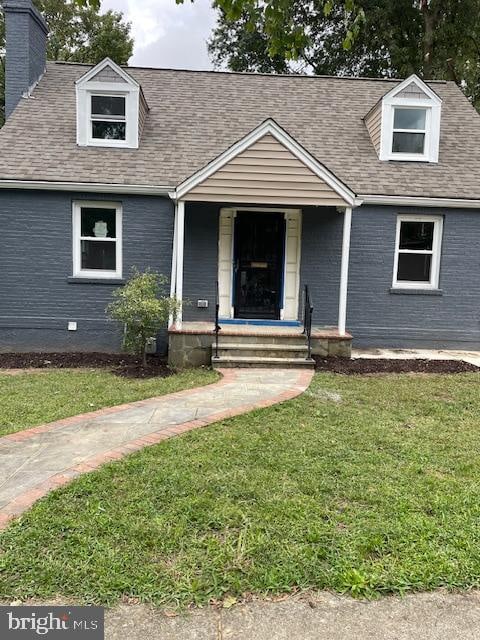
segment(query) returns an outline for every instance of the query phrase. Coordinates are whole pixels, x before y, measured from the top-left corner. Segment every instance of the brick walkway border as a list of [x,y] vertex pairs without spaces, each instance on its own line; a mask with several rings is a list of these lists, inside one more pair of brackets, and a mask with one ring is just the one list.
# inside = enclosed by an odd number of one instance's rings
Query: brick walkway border
[[[204,419],[195,420],[172,426],[132,440],[119,447],[98,454],[72,467],[65,469],[62,473],[50,476],[47,480],[22,494],[0,509],[0,530],[5,529],[12,519],[20,515],[52,490],[64,485],[84,473],[91,472],[106,463],[123,458],[131,453],[192,430],[204,427],[213,423],[245,413],[255,409],[265,408],[295,398],[308,388],[314,373],[309,370],[300,370],[298,375],[296,384],[289,390],[260,402],[243,405],[237,408],[216,413]],[[4,441],[23,441],[41,433],[52,431],[56,429],[120,411],[145,405],[153,400],[179,398],[201,389],[201,386],[162,396],[101,409],[96,411],[78,415],[4,436],[0,440],[0,444]],[[208,386],[221,387],[234,382],[237,378],[236,369],[218,369],[223,379]]]

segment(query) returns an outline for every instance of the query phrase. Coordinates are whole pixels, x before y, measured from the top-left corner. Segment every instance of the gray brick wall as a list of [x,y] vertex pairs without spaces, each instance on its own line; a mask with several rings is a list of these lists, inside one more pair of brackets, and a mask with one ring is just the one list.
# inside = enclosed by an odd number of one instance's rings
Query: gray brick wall
[[47,27],[41,15],[33,6],[31,0],[4,0],[3,7],[5,15],[6,45],[5,101],[5,112],[8,119],[23,95],[44,73],[46,62]]
[[[117,327],[106,318],[105,310],[115,286],[107,284],[81,284],[68,282],[72,272],[72,200],[105,200],[121,202],[123,207],[123,272],[125,277],[134,265],[141,269],[149,267],[170,277],[173,228],[173,204],[168,198],[135,196],[120,196],[41,191],[0,190],[0,350],[71,350],[118,350],[121,340]],[[74,332],[67,331],[68,320],[78,321],[78,330]],[[166,342],[164,335],[160,342],[160,348],[165,350]]]
[[[480,348],[480,255],[478,251],[479,212],[472,210],[424,210],[408,208],[362,207],[354,211],[353,217],[348,302],[347,327],[353,334],[355,346]],[[26,191],[0,191],[0,350],[118,350],[121,338],[117,328],[107,320],[104,310],[114,288],[111,284],[73,284],[69,281],[72,271],[72,240],[71,215],[72,199],[104,199],[122,202],[124,214],[123,227],[124,274],[134,265],[140,268],[150,267],[170,276],[173,221],[173,204],[165,198]],[[444,227],[440,282],[442,296],[391,294],[395,240],[396,218],[399,213],[444,214]],[[300,284],[308,283],[312,289],[316,324],[333,325],[337,323],[343,216],[332,209],[304,208]],[[185,321],[213,321],[218,253],[218,219],[220,204],[188,204],[186,211],[184,297],[192,302],[184,308]],[[68,320],[78,321],[78,332],[67,332]],[[198,298],[209,300],[209,309],[197,309]],[[164,335],[159,346],[164,349],[166,344]]]
[[[442,347],[480,349],[480,253],[478,247],[480,224],[480,211],[455,209],[445,210],[364,206],[354,211],[353,215],[348,304],[347,327],[354,335],[354,346],[415,347]],[[393,272],[397,214],[410,213],[425,215],[444,215],[444,223],[440,277],[441,296],[390,294]]]
[[343,227],[343,215],[332,208],[303,208],[301,263],[300,318],[303,313],[303,289],[305,284],[309,284],[314,306],[314,324],[324,326],[336,326],[338,322],[338,307]]
[[[184,298],[189,302],[184,306],[183,315],[185,321],[204,321],[213,322],[215,315],[215,286],[218,275],[218,224],[219,212],[222,205],[212,204],[186,203],[185,223]],[[209,303],[208,309],[197,309],[197,299],[207,299]]]

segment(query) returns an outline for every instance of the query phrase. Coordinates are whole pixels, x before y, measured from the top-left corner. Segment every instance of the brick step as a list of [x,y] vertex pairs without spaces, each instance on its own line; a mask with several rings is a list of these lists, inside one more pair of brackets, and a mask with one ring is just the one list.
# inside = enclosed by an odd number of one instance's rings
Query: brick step
[[314,368],[315,363],[313,359],[300,358],[270,357],[258,357],[226,356],[219,356],[217,359],[214,355],[212,358],[212,366],[221,368],[240,367],[279,368],[306,368],[310,369]]
[[[251,344],[245,343],[225,343],[221,342],[218,348],[218,355],[222,357],[262,357],[285,358],[301,358],[306,359],[308,350],[306,345],[288,344],[273,344],[255,343]],[[215,350],[215,345],[212,345],[213,353]]]

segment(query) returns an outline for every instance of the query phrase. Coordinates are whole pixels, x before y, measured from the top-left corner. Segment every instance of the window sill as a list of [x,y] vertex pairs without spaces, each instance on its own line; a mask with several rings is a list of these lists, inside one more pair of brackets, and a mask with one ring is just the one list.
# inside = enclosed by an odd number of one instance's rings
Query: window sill
[[401,295],[416,295],[439,296],[443,296],[443,290],[439,289],[408,288],[393,287],[388,291],[392,294]]
[[95,284],[115,286],[120,286],[125,284],[125,280],[120,278],[104,278],[82,277],[68,277],[66,281],[70,284]]

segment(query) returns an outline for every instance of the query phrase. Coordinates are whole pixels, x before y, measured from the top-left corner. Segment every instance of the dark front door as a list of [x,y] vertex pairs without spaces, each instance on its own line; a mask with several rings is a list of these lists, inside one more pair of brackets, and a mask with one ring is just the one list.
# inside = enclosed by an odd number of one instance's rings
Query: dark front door
[[280,319],[280,310],[282,302],[284,255],[285,227],[284,215],[280,213],[249,212],[238,212],[235,222],[234,285],[234,309],[236,318],[255,319]]

